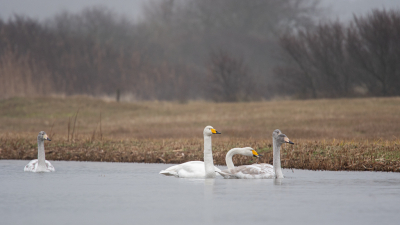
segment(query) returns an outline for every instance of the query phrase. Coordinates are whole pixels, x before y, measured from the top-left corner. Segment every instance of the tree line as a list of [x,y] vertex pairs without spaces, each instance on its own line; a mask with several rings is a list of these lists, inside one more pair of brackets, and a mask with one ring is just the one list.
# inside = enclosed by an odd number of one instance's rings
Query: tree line
[[289,94],[304,98],[324,98],[370,96],[396,96],[400,94],[400,12],[396,10],[375,10],[364,16],[355,16],[350,25],[344,25],[338,22],[332,22],[319,25],[312,29],[302,30],[280,36],[280,44],[285,51],[288,57],[285,63],[275,68],[275,75],[282,89],[281,94]]
[[252,1],[232,0],[166,0],[147,3],[144,7],[142,20],[134,22],[104,7],[98,6],[85,9],[79,13],[62,12],[47,20],[41,21],[20,15],[0,21],[0,98],[55,94],[70,95],[83,94],[96,96],[115,95],[118,90],[125,96],[138,100],[176,100],[183,101],[201,99],[217,101],[245,101],[272,98],[278,96],[291,96],[297,98],[308,98],[398,95],[399,85],[397,60],[399,56],[399,24],[397,11],[376,10],[364,17],[355,17],[350,25],[333,22],[317,25],[321,10],[317,0]]
[[[122,18],[119,18],[107,9],[99,7],[84,10],[80,15],[69,14],[65,12],[46,22],[41,23],[35,20],[21,16],[16,16],[6,22],[0,20],[0,92],[1,98],[16,96],[25,96],[55,94],[71,95],[82,94],[97,96],[104,95],[114,95],[117,90],[122,90],[136,98],[145,100],[150,99],[171,100],[173,96],[177,96],[188,90],[183,88],[182,75],[191,74],[189,66],[183,65],[173,65],[166,62],[153,63],[142,49],[147,47],[140,44],[135,36],[137,27]],[[196,82],[196,78],[185,82]]]
[[[129,95],[138,100],[181,100],[202,99],[220,101],[239,101],[270,97],[271,93],[265,86],[269,83],[271,67],[276,61],[273,56],[279,50],[277,46],[279,34],[294,27],[302,27],[310,25],[317,12],[315,0],[293,0],[277,1],[273,0],[255,1],[229,0],[166,0],[162,1],[151,1],[144,6],[142,20],[134,22],[104,7],[99,6],[88,8],[78,13],[62,12],[47,20],[40,21],[20,15],[4,20],[0,20],[0,98],[52,94],[61,94],[114,95],[118,89],[123,95]],[[216,63],[222,65],[226,62],[228,67],[227,82],[213,82],[226,70],[215,70]],[[242,76],[258,82],[236,83],[243,81]],[[232,84],[234,79],[236,88],[229,90]],[[256,86],[247,87],[251,83]],[[230,71],[238,69],[242,71]]]

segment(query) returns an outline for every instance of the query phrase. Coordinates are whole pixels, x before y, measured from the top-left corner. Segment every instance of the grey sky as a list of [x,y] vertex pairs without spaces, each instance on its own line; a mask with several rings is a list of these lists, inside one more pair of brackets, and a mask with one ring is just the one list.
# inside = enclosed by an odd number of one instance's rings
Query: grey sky
[[[13,15],[14,13],[31,17],[42,20],[52,16],[55,14],[64,10],[75,13],[81,11],[83,8],[96,5],[103,5],[119,13],[125,14],[128,18],[137,19],[140,15],[142,3],[147,0],[0,0],[0,16],[2,19],[6,19]],[[388,9],[393,8],[400,9],[400,0],[321,0],[323,6],[332,6],[332,14],[331,18],[339,18],[342,22],[351,19],[353,13],[358,14],[362,14],[367,12],[374,8],[384,8]]]
[[147,0],[0,0],[0,17],[3,19],[7,19],[15,13],[21,15],[26,15],[40,20],[48,18],[64,10],[75,13],[80,11],[84,8],[97,5],[102,5],[107,7],[115,11],[115,12],[125,14],[128,18],[137,19],[141,10],[141,4]]
[[400,9],[400,0],[321,0],[322,6],[330,6],[332,9],[332,13],[331,18],[334,19],[338,18],[339,20],[344,21],[350,20],[353,16],[353,14],[359,15],[364,14],[376,8],[381,9],[385,8],[386,9]]

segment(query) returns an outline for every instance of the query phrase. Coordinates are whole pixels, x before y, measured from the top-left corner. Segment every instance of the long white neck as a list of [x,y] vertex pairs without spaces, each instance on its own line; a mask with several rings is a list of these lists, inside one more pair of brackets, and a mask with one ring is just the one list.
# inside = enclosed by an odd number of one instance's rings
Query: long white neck
[[45,168],[46,166],[45,162],[45,158],[44,141],[43,140],[39,140],[38,138],[38,167],[42,167]]
[[234,167],[233,161],[232,160],[233,156],[237,154],[241,154],[240,151],[240,149],[236,148],[234,148],[230,150],[226,155],[226,164],[228,168],[229,169],[233,169]]
[[283,175],[281,167],[280,152],[280,150],[281,144],[276,142],[276,141],[273,137],[273,167],[275,174],[276,178],[284,178]]
[[205,135],[204,136],[204,156],[205,174],[205,178],[215,178],[216,175],[215,172],[213,161],[212,151],[212,147],[211,136]]

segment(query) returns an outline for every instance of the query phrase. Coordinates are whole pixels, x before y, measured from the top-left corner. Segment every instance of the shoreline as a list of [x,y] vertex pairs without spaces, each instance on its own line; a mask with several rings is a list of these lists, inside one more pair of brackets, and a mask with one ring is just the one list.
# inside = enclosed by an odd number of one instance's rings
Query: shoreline
[[[166,140],[154,139],[140,140],[116,141],[108,140],[98,141],[84,141],[69,142],[60,140],[45,143],[46,160],[62,161],[122,162],[151,163],[178,164],[189,161],[203,160],[202,139],[170,139]],[[281,150],[281,164],[284,169],[293,169],[320,170],[331,171],[367,171],[400,172],[400,146],[398,141],[376,141],[372,143],[364,142],[339,142],[328,143],[324,141],[304,141],[291,146],[284,146]],[[257,163],[267,163],[272,164],[272,142],[261,140],[252,140],[250,144],[239,140],[225,141],[214,142],[213,151],[214,165],[225,165],[225,155],[228,150],[237,146],[251,146],[259,153],[263,155],[259,159],[243,156],[234,156],[234,166],[247,165]],[[2,138],[0,146],[0,160],[31,160],[37,158],[37,148],[36,144],[23,138],[7,139]]]

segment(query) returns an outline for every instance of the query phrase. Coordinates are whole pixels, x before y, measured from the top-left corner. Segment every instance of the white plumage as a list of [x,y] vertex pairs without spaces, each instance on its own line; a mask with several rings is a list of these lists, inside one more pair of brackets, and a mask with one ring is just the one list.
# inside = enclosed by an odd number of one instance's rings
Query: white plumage
[[[205,165],[203,161],[191,161],[184,163],[174,166],[168,168],[165,170],[163,170],[159,173],[168,176],[173,176],[181,178],[205,178],[206,175],[205,170]],[[219,172],[222,171],[218,168],[214,166],[214,170]]]
[[55,168],[53,167],[49,161],[45,160],[44,140],[52,141],[48,138],[48,137],[46,133],[42,130],[39,134],[37,138],[38,146],[38,159],[32,160],[24,167],[24,171],[27,172],[54,172]]
[[38,159],[34,159],[36,160],[32,160],[25,166],[24,171],[27,172],[54,172],[55,170],[55,169],[51,163],[49,161],[45,160],[45,169],[39,168],[38,170]]
[[266,179],[275,178],[275,173],[272,165],[268,164],[254,164],[252,165],[247,165],[235,167],[236,168],[226,170],[219,172],[224,178],[229,179]]
[[159,172],[162,174],[168,176],[173,176],[181,178],[213,178],[217,175],[216,171],[221,171],[216,167],[215,167],[213,163],[212,151],[211,134],[221,134],[211,126],[206,126],[203,132],[204,140],[204,161],[191,161],[174,166],[168,168]]

